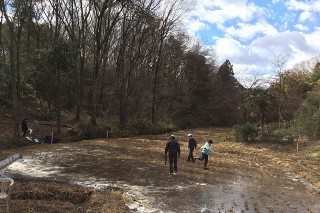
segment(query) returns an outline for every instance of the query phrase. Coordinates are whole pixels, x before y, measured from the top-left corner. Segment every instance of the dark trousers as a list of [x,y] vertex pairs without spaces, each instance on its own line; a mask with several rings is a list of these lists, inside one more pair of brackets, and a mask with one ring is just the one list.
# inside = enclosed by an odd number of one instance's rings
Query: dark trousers
[[188,159],[186,160],[190,161],[190,158],[194,163],[195,160],[193,154],[194,149],[189,149],[189,152]]
[[169,153],[169,162],[170,168],[169,166],[170,172],[170,173],[177,172],[177,153]]

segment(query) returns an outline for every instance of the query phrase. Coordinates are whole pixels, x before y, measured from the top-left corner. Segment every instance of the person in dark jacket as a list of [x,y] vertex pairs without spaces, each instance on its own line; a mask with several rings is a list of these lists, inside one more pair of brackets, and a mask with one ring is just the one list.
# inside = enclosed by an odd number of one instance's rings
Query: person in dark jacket
[[187,161],[193,160],[191,161],[194,162],[195,162],[195,157],[194,159],[193,152],[195,148],[196,150],[197,144],[197,143],[195,139],[194,139],[192,134],[190,132],[188,135],[188,145],[189,153]]
[[24,118],[22,122],[22,126],[23,136],[24,138],[25,136],[29,129],[28,130],[27,118]]
[[165,149],[165,155],[167,159],[167,153],[169,153],[169,167],[170,175],[176,175],[178,171],[177,162],[177,157],[180,157],[180,146],[178,142],[176,140],[174,136],[175,135],[171,135],[169,139],[170,139],[167,143]]

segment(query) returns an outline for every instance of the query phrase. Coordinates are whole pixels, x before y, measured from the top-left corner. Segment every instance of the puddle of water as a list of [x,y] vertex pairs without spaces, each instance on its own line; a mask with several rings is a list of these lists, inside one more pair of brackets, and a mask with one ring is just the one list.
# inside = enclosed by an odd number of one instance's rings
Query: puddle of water
[[[23,176],[27,177],[40,178],[54,178],[61,177],[68,178],[72,177],[73,183],[84,186],[89,187],[93,187],[97,189],[103,189],[109,187],[113,187],[123,189],[125,192],[126,196],[130,198],[131,202],[126,204],[129,209],[135,212],[147,213],[151,213],[159,211],[159,209],[153,208],[153,202],[152,198],[148,196],[148,190],[150,190],[150,187],[136,186],[127,184],[123,182],[119,181],[115,183],[100,178],[98,179],[94,177],[80,177],[76,174],[68,174],[69,177],[62,173],[61,175],[62,167],[58,167],[51,164],[49,159],[44,165],[44,162],[41,158],[45,156],[50,159],[56,155],[51,152],[43,152],[33,156],[25,156],[21,159],[17,160],[5,169],[3,170],[5,175],[13,177],[15,176],[19,177]],[[66,149],[60,149],[59,152],[64,152]],[[143,171],[148,168],[138,168]],[[78,150],[78,152],[83,152],[83,150]],[[66,155],[70,153],[65,152]]]
[[[124,182],[120,181],[116,182],[117,183],[112,183],[106,180],[101,179],[97,180],[93,178],[93,179],[89,180],[86,178],[80,178],[74,183],[84,186],[89,187],[93,187],[97,189],[104,189],[108,187],[119,188],[124,190],[125,192],[125,196],[131,201],[126,204],[127,206],[131,211],[145,213],[150,213],[157,212],[160,210],[158,209],[153,207],[153,202],[154,202],[153,198],[149,196],[149,192],[152,187],[145,187],[133,185],[130,185]],[[155,191],[157,191],[156,188]]]
[[294,174],[288,171],[285,171],[286,174],[288,178],[296,182],[300,182],[301,183],[305,186],[308,191],[309,192],[313,193],[320,194],[320,189],[317,189],[316,187],[309,183],[304,180],[305,179],[299,178]]
[[[318,196],[308,196],[305,192],[295,186],[280,182],[275,175],[270,174],[270,177],[265,177],[259,173],[251,176],[240,175],[230,172],[224,174],[220,173],[206,173],[206,177],[213,174],[217,174],[221,176],[204,178],[202,182],[194,180],[182,172],[178,176],[170,177],[167,175],[159,174],[159,168],[153,165],[139,166],[134,165],[123,167],[125,163],[119,162],[115,164],[115,168],[106,167],[106,174],[99,174],[102,176],[95,176],[88,172],[81,174],[70,173],[66,172],[71,167],[78,169],[77,164],[71,164],[66,157],[75,154],[81,154],[85,156],[90,156],[90,161],[84,162],[88,166],[93,166],[97,163],[99,156],[110,152],[103,150],[96,150],[76,149],[68,147],[64,147],[55,151],[49,152],[43,152],[30,156],[23,156],[23,159],[18,160],[5,169],[6,176],[21,176],[69,179],[74,183],[85,186],[99,189],[103,189],[107,187],[114,187],[123,189],[128,200],[127,205],[132,212],[144,213],[165,212],[258,212],[268,212],[272,210],[276,211],[293,212],[293,209],[300,208],[301,212],[307,211],[320,212],[320,206],[317,200]],[[271,182],[281,183],[277,186],[270,185],[270,189],[261,187],[264,180],[267,185]],[[56,167],[57,162],[67,167]],[[212,182],[212,180],[220,178],[218,182]],[[302,203],[303,207],[295,206]],[[301,199],[301,203],[296,202]],[[299,193],[294,192],[298,190]]]

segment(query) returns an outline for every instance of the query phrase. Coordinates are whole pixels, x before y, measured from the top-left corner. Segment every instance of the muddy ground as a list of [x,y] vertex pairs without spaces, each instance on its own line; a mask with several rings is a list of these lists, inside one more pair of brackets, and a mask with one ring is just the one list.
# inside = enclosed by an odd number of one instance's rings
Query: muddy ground
[[[300,152],[296,153],[295,145],[266,144],[262,143],[254,144],[246,144],[229,141],[230,131],[226,129],[216,129],[212,128],[173,132],[181,145],[182,153],[178,161],[178,175],[170,177],[168,165],[164,166],[164,148],[168,135],[144,136],[128,138],[91,140],[73,143],[41,144],[0,151],[1,160],[20,151],[23,157],[2,171],[6,176],[12,177],[15,181],[12,191],[11,212],[320,212],[320,163],[319,152],[313,152],[320,149],[320,142],[308,142],[300,146]],[[213,148],[215,152],[209,158],[209,164],[210,170],[204,170],[201,162],[194,163],[186,161],[188,154],[186,136],[191,131],[200,145],[210,138],[214,140]],[[196,149],[195,155],[200,155],[200,150]]]

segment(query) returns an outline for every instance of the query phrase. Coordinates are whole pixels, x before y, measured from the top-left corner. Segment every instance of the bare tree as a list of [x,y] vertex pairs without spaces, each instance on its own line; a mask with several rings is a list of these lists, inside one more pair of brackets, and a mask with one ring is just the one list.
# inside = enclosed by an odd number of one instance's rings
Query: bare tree
[[117,28],[119,32],[119,38],[117,48],[116,64],[117,90],[117,95],[119,103],[119,118],[121,126],[125,126],[128,116],[128,112],[130,109],[131,113],[136,114],[137,110],[133,111],[134,105],[142,106],[134,100],[138,98],[136,97],[142,98],[139,94],[141,94],[143,89],[139,88],[138,84],[141,83],[146,85],[146,81],[138,82],[137,79],[141,80],[144,72],[143,69],[143,65],[146,60],[150,62],[148,54],[152,48],[150,36],[154,33],[153,22],[154,18],[152,15],[152,5],[149,4],[154,2],[145,1],[140,4],[128,4],[123,12],[121,22]]
[[288,57],[283,56],[279,55],[274,55],[273,60],[273,65],[275,66],[276,70],[279,80],[279,86],[278,97],[277,97],[279,101],[278,106],[278,127],[281,128],[281,122],[283,121],[282,112],[282,102],[284,98],[283,78],[283,74],[284,68],[288,60]]
[[64,0],[62,8],[65,8],[65,12],[61,14],[62,16],[61,21],[63,22],[63,26],[66,30],[68,36],[67,36],[73,46],[73,73],[75,84],[75,97],[74,97],[76,104],[76,120],[79,122],[82,108],[83,85],[84,86],[83,80],[85,60],[88,50],[87,46],[87,42],[89,34],[88,29],[88,20],[92,7],[92,3],[84,0],[68,0]]
[[111,44],[111,40],[112,34],[117,22],[119,21],[121,13],[125,6],[126,2],[105,1],[101,2],[93,1],[93,28],[94,32],[93,39],[94,43],[93,54],[93,63],[94,65],[92,83],[92,97],[91,120],[92,124],[96,125],[97,113],[98,79],[99,81],[98,77],[106,55],[108,55],[110,50]]
[[61,93],[60,89],[61,85],[61,75],[62,69],[61,64],[59,60],[62,58],[60,50],[57,50],[61,47],[60,38],[63,33],[61,32],[62,26],[62,18],[64,11],[62,5],[62,0],[49,0],[47,1],[42,1],[43,15],[44,20],[49,24],[49,28],[51,33],[50,37],[51,39],[51,53],[53,54],[52,58],[53,66],[53,70],[55,78],[54,84],[55,92],[55,106],[57,110],[57,133],[60,134],[61,130]]
[[157,98],[158,80],[161,69],[162,63],[163,50],[165,42],[175,26],[178,20],[181,18],[182,12],[181,8],[183,4],[182,0],[177,1],[163,1],[158,5],[160,5],[159,12],[159,27],[156,33],[155,42],[156,46],[155,47],[155,51],[156,49],[153,65],[153,73],[154,71],[153,78],[152,98],[151,109],[151,119],[154,124],[156,119],[155,116],[157,102]]

